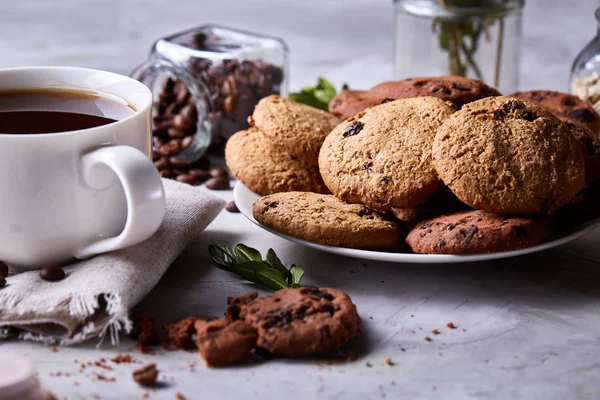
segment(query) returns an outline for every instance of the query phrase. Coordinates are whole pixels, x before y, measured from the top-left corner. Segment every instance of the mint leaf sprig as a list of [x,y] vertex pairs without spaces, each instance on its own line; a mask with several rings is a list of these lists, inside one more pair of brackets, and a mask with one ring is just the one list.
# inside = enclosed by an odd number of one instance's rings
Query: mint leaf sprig
[[[294,92],[290,94],[290,98],[295,101],[304,104],[326,111],[328,111],[328,103],[334,98],[337,93],[335,86],[330,82],[324,78],[319,78],[316,86],[306,86],[302,88],[300,92]],[[348,89],[348,85],[344,83],[342,90]]]
[[289,269],[283,264],[276,254],[273,249],[269,249],[264,260],[259,251],[240,243],[233,248],[226,244],[220,244],[213,240],[211,240],[208,250],[214,263],[223,269],[238,275],[251,282],[259,284],[271,290],[275,291],[286,288],[301,288],[300,282],[304,274],[303,268],[294,264],[291,265]]

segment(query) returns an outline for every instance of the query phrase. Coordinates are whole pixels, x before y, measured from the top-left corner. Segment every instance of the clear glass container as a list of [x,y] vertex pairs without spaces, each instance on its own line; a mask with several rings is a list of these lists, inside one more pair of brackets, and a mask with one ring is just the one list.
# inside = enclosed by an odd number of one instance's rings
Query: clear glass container
[[422,76],[457,75],[481,80],[507,94],[517,91],[519,84],[521,48],[522,44],[522,10],[524,6],[524,0],[395,0],[396,15],[395,78],[400,79]]
[[570,89],[571,93],[585,100],[594,106],[595,110],[600,112],[600,7],[595,11],[595,17],[598,23],[598,30],[596,35],[583,49],[577,56],[572,64],[570,80]]
[[182,167],[201,158],[206,153],[223,156],[225,143],[232,134],[248,127],[247,120],[252,113],[255,105],[261,98],[273,94],[288,95],[288,49],[284,42],[277,38],[214,25],[205,25],[160,39],[154,43],[147,61],[133,71],[132,76],[146,84],[154,92],[155,102],[153,114],[153,142],[154,158],[156,162],[165,157],[173,161],[173,157],[182,161]]

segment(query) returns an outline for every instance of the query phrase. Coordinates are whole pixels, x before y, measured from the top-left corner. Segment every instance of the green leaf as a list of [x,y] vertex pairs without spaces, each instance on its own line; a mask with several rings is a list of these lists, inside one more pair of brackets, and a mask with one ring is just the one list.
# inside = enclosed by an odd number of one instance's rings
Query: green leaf
[[273,249],[269,249],[267,253],[265,263],[266,261],[267,265],[276,270],[287,280],[290,275],[290,271],[285,267],[276,254]]
[[240,262],[249,261],[262,261],[262,257],[259,251],[253,248],[246,246],[242,244],[238,244],[235,248],[235,253]]
[[256,271],[260,269],[266,268],[262,262],[254,261],[247,261],[245,262],[241,262],[234,265],[233,272],[234,272],[242,277],[247,280],[252,282],[261,283],[257,281]]
[[334,85],[323,77],[319,78],[316,86],[312,86],[312,85],[304,87],[300,92],[295,92],[290,94],[291,99],[297,102],[305,104],[327,111],[328,109],[328,104],[337,93]]
[[255,271],[257,282],[273,290],[278,290],[290,287],[285,280],[281,274],[276,270],[268,268],[262,268]]
[[300,286],[300,282],[304,274],[305,273],[303,268],[297,265],[293,264],[292,265],[290,269],[291,279],[291,283],[292,287],[297,287],[293,285],[297,285]]

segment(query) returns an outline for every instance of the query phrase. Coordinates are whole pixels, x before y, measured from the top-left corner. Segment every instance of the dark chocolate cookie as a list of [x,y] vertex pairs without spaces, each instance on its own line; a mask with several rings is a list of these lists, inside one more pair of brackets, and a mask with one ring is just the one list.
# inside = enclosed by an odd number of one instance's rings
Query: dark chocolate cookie
[[232,301],[227,312],[231,318],[236,317],[242,320],[256,330],[258,337],[256,343],[258,347],[276,355],[293,357],[333,351],[337,350],[362,333],[362,325],[355,306],[348,295],[341,291],[330,288],[302,288],[300,289],[282,289],[268,296],[247,301]]
[[468,254],[500,252],[521,249],[539,244],[551,233],[546,220],[515,217],[514,218],[504,217],[478,210],[468,210],[437,217],[421,222],[409,232],[406,241],[415,253],[436,254]]
[[343,90],[334,97],[330,102],[328,106],[329,112],[337,117],[341,120],[344,120],[351,117],[369,107],[380,104],[381,101],[371,95],[369,91],[363,90]]
[[591,105],[578,97],[570,94],[560,92],[544,90],[536,90],[532,91],[518,92],[512,95],[513,97],[539,104],[546,108],[558,117],[563,117],[572,119],[592,130],[596,135],[600,133],[600,116]]
[[597,134],[582,124],[572,119],[563,117],[558,117],[562,122],[566,124],[580,144],[584,155],[585,171],[585,178],[587,185],[600,179],[600,139]]
[[500,92],[478,80],[471,79],[458,76],[441,76],[439,77],[427,77],[411,78],[400,81],[394,81],[384,82],[373,87],[370,91],[370,95],[381,103],[387,99],[396,99],[429,96],[436,97],[442,100],[451,102],[459,108],[465,104],[473,101],[492,96],[501,96]]
[[256,330],[242,320],[235,320],[221,319],[210,321],[198,319],[195,323],[198,350],[209,367],[229,365],[245,358],[255,346],[257,337]]

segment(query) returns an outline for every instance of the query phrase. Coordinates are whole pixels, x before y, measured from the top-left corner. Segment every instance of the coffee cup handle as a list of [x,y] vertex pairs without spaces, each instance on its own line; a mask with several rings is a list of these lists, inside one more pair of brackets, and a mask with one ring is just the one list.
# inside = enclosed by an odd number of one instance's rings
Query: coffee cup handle
[[82,156],[82,167],[83,179],[91,188],[99,190],[111,184],[114,179],[113,174],[107,174],[106,168],[112,170],[122,184],[125,194],[127,205],[127,218],[123,231],[117,236],[98,240],[77,250],[74,255],[77,259],[84,259],[98,254],[124,248],[142,242],[156,232],[163,220],[165,213],[165,198],[163,185],[157,170],[149,158],[140,151],[130,146],[117,145],[99,148]]

